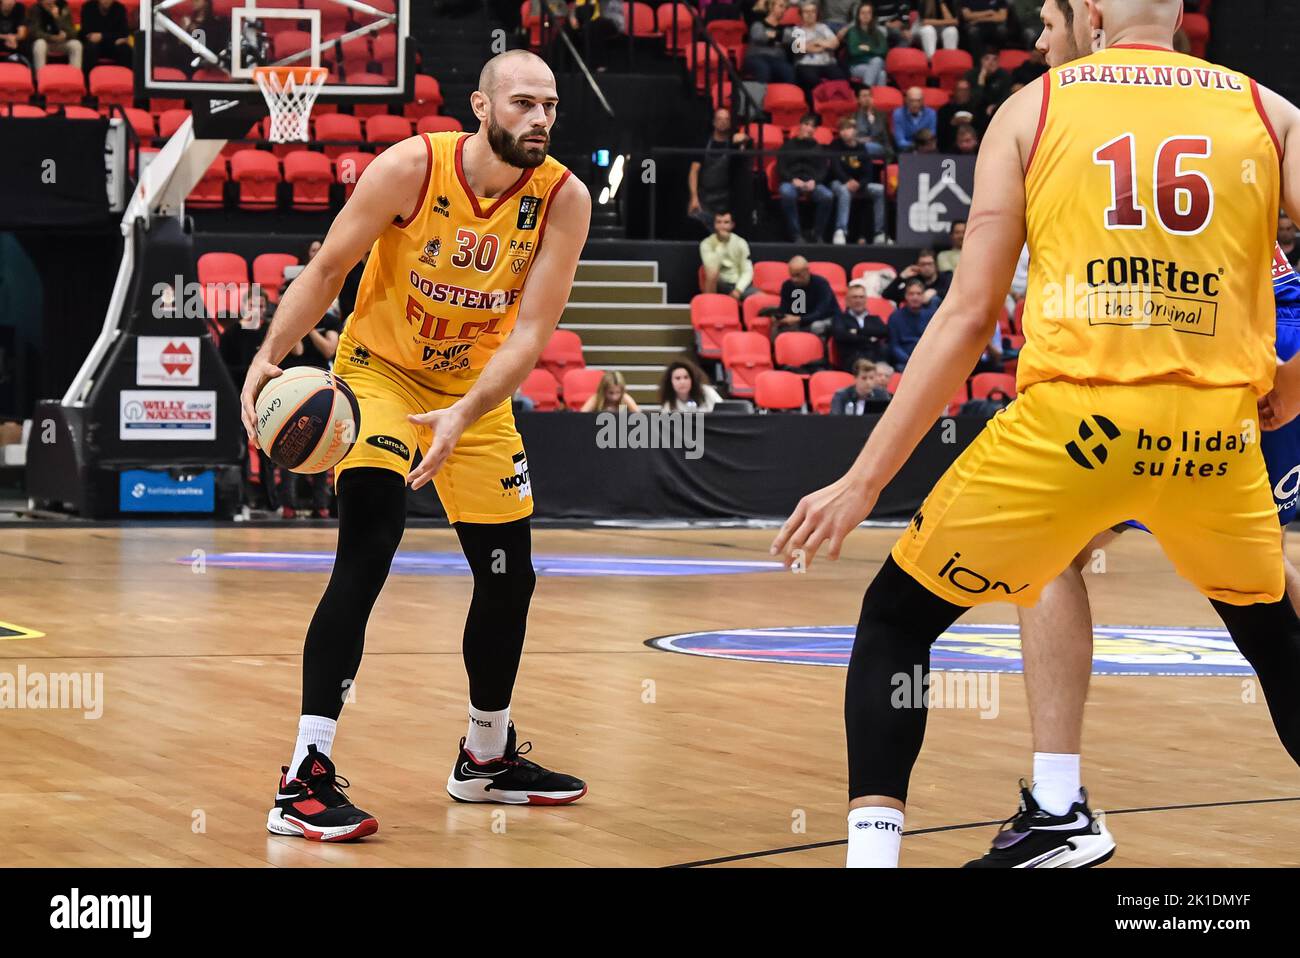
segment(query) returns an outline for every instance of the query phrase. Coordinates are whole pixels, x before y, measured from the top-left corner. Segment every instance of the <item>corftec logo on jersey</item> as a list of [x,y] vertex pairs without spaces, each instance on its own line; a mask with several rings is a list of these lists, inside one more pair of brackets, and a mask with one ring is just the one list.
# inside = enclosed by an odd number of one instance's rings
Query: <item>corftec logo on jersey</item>
[[[1216,333],[1218,298],[1222,290],[1225,270],[1221,267],[1209,270],[1189,269],[1175,261],[1137,256],[1097,257],[1086,264],[1084,287],[1064,291],[1067,306],[1081,291],[1086,304],[1082,311],[1090,325],[1113,325],[1137,327],[1167,327],[1182,333],[1212,336]],[[1067,286],[1074,286],[1073,280],[1067,277]]]

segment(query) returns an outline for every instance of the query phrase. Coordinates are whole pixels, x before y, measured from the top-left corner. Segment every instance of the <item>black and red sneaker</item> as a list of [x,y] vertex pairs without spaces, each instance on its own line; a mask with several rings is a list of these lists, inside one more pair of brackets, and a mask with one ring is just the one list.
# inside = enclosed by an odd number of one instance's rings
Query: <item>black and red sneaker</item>
[[350,786],[347,780],[338,776],[330,759],[311,745],[294,778],[288,779],[288,767],[283,767],[275,804],[268,814],[267,830],[278,835],[301,837],[311,841],[326,842],[352,841],[375,833],[378,829],[377,819],[356,807],[346,797],[343,790]]
[[572,776],[551,771],[521,756],[531,751],[531,741],[517,747],[515,726],[510,722],[504,756],[481,763],[465,749],[465,738],[461,739],[459,753],[452,773],[447,781],[447,792],[458,802],[493,803],[524,805],[565,805],[576,801],[587,793],[586,783]]

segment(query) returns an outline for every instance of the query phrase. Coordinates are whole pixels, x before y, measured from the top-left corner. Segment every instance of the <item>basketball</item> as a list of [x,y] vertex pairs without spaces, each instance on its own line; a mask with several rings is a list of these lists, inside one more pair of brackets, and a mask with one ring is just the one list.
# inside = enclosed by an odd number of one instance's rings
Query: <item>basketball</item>
[[335,375],[323,369],[312,367],[297,367],[268,382],[259,395],[256,404],[258,443],[276,464],[295,473],[312,474],[324,472],[338,464],[351,449],[355,441],[360,423],[359,405],[351,389]]

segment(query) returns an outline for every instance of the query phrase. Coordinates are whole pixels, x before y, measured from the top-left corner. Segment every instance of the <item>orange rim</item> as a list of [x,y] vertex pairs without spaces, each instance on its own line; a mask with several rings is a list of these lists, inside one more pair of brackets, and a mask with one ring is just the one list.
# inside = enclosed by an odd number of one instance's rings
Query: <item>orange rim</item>
[[323,67],[277,66],[257,66],[252,71],[255,78],[262,76],[277,76],[282,84],[287,79],[292,78],[295,85],[324,79],[328,77],[328,70]]

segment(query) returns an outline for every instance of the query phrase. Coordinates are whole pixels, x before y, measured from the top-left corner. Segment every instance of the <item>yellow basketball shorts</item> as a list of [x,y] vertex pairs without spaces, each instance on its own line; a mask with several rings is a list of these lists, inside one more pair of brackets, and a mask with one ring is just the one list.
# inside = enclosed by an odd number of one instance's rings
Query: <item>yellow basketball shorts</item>
[[1128,520],[1139,520],[1154,534],[1177,571],[1208,597],[1235,605],[1280,601],[1285,590],[1278,520],[1259,440],[1256,398],[1249,388],[1207,388],[1170,384],[1088,386],[1063,382],[1040,382],[1030,387],[991,422],[940,479],[893,548],[892,557],[907,572],[943,600],[967,606],[1002,600],[1025,606],[1036,604],[1042,587],[1060,573],[1096,533]]
[[[413,466],[415,450],[427,453],[432,430],[409,422],[407,416],[450,407],[460,396],[438,390],[436,377],[399,368],[352,340],[345,332],[340,339],[333,370],[355,392],[362,416],[356,443],[336,471],[368,466],[390,469],[405,477]],[[509,398],[469,427],[432,481],[450,522],[503,523],[530,516],[534,508],[523,442],[515,426]]]

